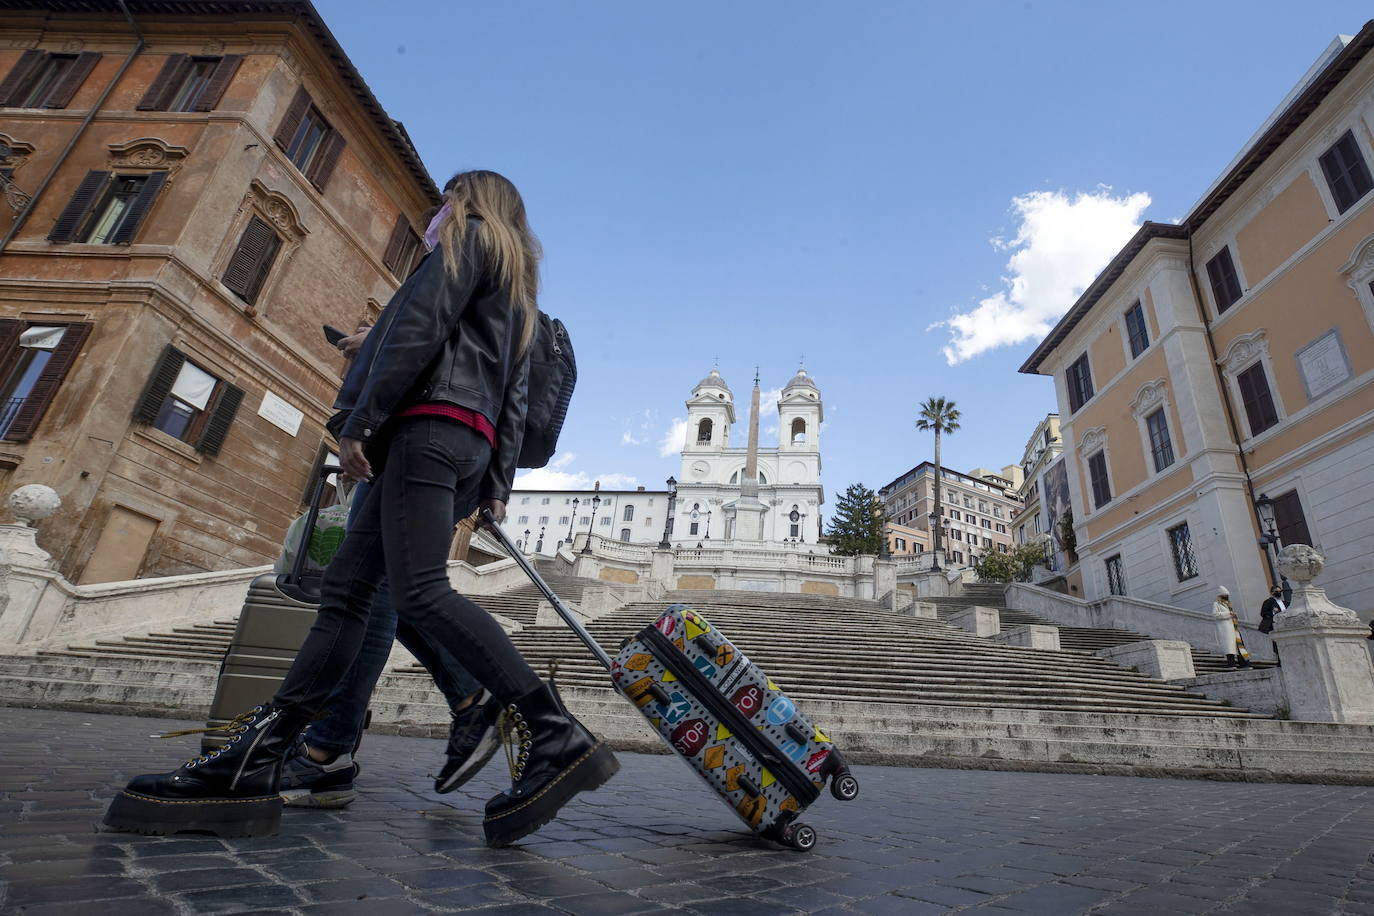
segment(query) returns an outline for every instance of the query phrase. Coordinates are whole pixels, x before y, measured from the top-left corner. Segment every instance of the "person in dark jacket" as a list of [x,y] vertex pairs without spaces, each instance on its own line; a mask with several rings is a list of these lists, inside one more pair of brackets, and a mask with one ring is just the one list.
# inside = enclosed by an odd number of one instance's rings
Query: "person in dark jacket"
[[225,730],[233,734],[225,746],[194,758],[170,773],[138,776],[112,801],[104,822],[115,829],[160,834],[193,829],[231,837],[275,833],[281,817],[280,781],[283,756],[351,666],[362,640],[376,583],[387,577],[398,616],[461,662],[507,710],[513,745],[512,786],[488,801],[483,825],[489,845],[503,846],[543,826],[578,792],[597,788],[619,769],[612,751],[567,712],[552,684],[541,681],[493,617],[452,588],[446,572],[454,523],[478,507],[502,521],[524,432],[530,343],[535,329],[539,248],[528,226],[521,196],[509,181],[492,171],[456,175],[431,230],[438,244],[398,290],[358,354],[353,407],[337,428],[341,466],[349,478],[373,481],[368,497],[323,578],[321,607],[314,625],[272,702],[240,714]]
[[[1274,619],[1277,614],[1284,612],[1287,608],[1287,599],[1284,594],[1282,585],[1273,585],[1270,590],[1270,594],[1262,604],[1260,609],[1261,621],[1258,627],[1259,631],[1266,634],[1271,634],[1274,628]],[[1281,663],[1277,642],[1273,642],[1273,647],[1276,661]],[[1286,577],[1282,582],[1287,583]],[[1274,638],[1270,636],[1272,642]]]

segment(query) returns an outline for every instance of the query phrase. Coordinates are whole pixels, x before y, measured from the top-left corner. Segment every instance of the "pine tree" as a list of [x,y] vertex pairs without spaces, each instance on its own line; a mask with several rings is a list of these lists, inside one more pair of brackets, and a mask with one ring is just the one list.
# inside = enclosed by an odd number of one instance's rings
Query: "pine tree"
[[834,554],[848,556],[864,554],[878,554],[882,546],[885,520],[880,501],[874,491],[859,483],[852,485],[838,498],[835,510],[831,516],[828,535]]

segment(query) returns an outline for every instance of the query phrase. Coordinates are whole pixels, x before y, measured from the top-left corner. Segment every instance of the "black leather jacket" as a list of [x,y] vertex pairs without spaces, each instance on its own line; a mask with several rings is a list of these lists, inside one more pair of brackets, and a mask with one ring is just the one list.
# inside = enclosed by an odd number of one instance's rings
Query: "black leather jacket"
[[480,498],[508,501],[524,431],[527,410],[528,352],[517,357],[524,317],[512,304],[507,291],[497,283],[487,255],[477,241],[480,220],[471,218],[458,279],[447,274],[441,248],[431,251],[392,297],[347,374],[335,407],[351,411],[335,434],[373,444],[385,436],[387,423],[403,408],[419,402],[444,402],[474,410],[490,420],[496,432],[496,444],[481,485]]

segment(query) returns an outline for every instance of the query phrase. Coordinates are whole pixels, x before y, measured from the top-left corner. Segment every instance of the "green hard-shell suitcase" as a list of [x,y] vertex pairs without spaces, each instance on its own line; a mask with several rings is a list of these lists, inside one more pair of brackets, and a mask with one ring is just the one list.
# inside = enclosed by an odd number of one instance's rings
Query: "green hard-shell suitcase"
[[311,502],[291,568],[286,573],[265,573],[252,581],[230,645],[222,662],[206,725],[213,730],[204,735],[202,745],[206,750],[221,745],[229,736],[217,730],[243,711],[271,700],[314,622],[320,599],[320,571],[307,569],[308,539],[313,536],[327,479],[342,469],[327,465],[320,468],[313,487]]

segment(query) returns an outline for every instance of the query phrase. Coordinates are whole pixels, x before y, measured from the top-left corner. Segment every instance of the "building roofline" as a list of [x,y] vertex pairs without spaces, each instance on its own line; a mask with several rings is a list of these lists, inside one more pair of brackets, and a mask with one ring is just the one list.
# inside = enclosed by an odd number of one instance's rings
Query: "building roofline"
[[66,14],[109,14],[123,16],[125,5],[135,18],[190,14],[231,18],[238,15],[259,13],[295,15],[319,42],[344,84],[353,94],[386,143],[398,155],[424,198],[433,204],[441,201],[439,191],[408,135],[398,121],[391,118],[351,61],[310,0],[122,0],[38,0],[0,0],[0,10],[37,11]]
[[[899,481],[924,467],[934,468],[934,461],[922,461],[912,468],[877,489],[878,494],[892,487]],[[954,474],[971,482],[979,483],[1002,490],[1014,489],[1010,487],[1005,488],[999,487],[982,478],[976,477],[966,472],[959,471],[945,466],[941,468],[947,473]]]
[[1028,357],[1018,371],[1025,374],[1038,374],[1044,360],[1086,316],[1152,238],[1187,239],[1237,192],[1240,188],[1315,111],[1374,46],[1374,20],[1370,20],[1307,84],[1282,111],[1270,119],[1270,126],[1259,134],[1179,224],[1146,223],[1121,250]]

